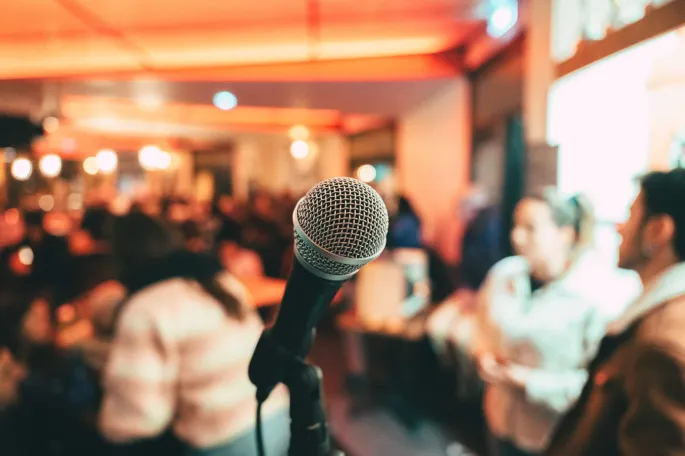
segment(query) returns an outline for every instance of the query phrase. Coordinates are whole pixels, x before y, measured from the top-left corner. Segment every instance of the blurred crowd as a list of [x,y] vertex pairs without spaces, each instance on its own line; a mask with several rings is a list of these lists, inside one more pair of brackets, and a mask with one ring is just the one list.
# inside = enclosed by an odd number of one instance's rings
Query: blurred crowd
[[[108,201],[91,202],[81,211],[44,211],[29,201],[0,215],[0,430],[3,456],[147,455],[232,456],[255,454],[255,391],[247,375],[249,361],[265,324],[252,291],[265,289],[270,280],[284,285],[293,261],[293,197],[258,192],[245,204],[223,195],[208,205],[180,198],[138,201],[123,208]],[[387,287],[406,288],[409,295],[423,289],[405,276],[397,283],[372,274],[401,252],[421,251],[432,295],[424,308],[403,317],[410,323],[417,314],[423,319],[423,354],[416,365],[402,358],[402,368],[424,379],[418,386],[423,403],[459,412],[475,400],[482,412],[489,437],[487,455],[536,456],[561,443],[554,430],[567,419],[598,419],[581,393],[591,387],[599,345],[617,321],[639,322],[674,296],[675,310],[683,292],[682,245],[682,192],[685,179],[682,170],[644,176],[629,219],[620,231],[619,267],[635,272],[627,277],[599,251],[595,238],[599,229],[591,203],[583,194],[565,195],[552,188],[527,195],[515,207],[512,227],[503,227],[498,207],[475,189],[463,199],[459,214],[465,225],[461,246],[462,264],[456,270],[423,242],[421,217],[402,195],[392,205],[386,255],[357,278],[356,306],[359,313],[363,290],[402,298],[404,291],[392,294]],[[287,393],[278,389],[262,413],[269,456],[286,455],[289,436]],[[641,282],[670,292],[640,301]],[[622,394],[617,413],[638,396]],[[367,277],[377,277],[380,288],[360,284]],[[566,432],[582,440],[588,437],[567,426]],[[379,368],[390,359],[385,357],[368,361]],[[281,288],[269,304],[279,304]],[[655,387],[644,378],[646,393]],[[676,341],[679,331],[664,334]],[[578,415],[565,414],[576,407]]]
[[[244,283],[286,279],[293,260],[293,215],[295,197],[258,192],[246,203],[225,195],[208,204],[175,197],[134,201],[126,205],[93,197],[81,211],[43,210],[37,202],[42,196],[27,198],[19,208],[7,209],[0,218],[0,432],[5,436],[3,454],[29,456],[120,454],[242,455],[255,453],[253,432],[255,409],[254,392],[247,377],[247,364],[264,324]],[[438,254],[422,244],[420,219],[406,198],[400,197],[392,212],[388,249],[423,248],[430,252],[430,274],[435,300],[442,300],[456,288],[454,273]],[[277,394],[265,416],[274,456],[287,449],[288,427],[284,401]],[[474,224],[468,242],[489,246],[493,242],[473,206]],[[481,261],[492,261],[480,251],[475,254]]]
[[[238,438],[254,423],[254,395],[247,379],[247,364],[263,325],[241,281],[286,277],[292,258],[292,212],[296,201],[289,197],[258,193],[245,205],[223,195],[210,205],[179,198],[135,202],[115,215],[106,201],[93,201],[82,211],[43,211],[28,199],[22,207],[6,210],[0,217],[0,431],[4,436],[2,453],[11,456],[90,455],[108,451],[132,454],[160,451],[171,455],[169,448],[215,447],[229,441],[252,448],[254,438]],[[166,382],[184,380],[193,374],[214,376],[218,383],[201,387],[190,384],[185,399],[167,398],[170,416],[163,416]],[[164,323],[170,326],[163,342],[168,352],[141,357]],[[224,415],[206,417],[207,400],[204,393],[215,401],[226,400]],[[155,311],[146,336],[136,333],[149,304]],[[204,352],[188,353],[194,345],[204,346],[207,352],[194,369],[187,366]],[[160,297],[144,293],[164,281]],[[184,370],[170,374],[171,364],[184,361]],[[212,355],[210,346],[218,350],[216,367],[205,358]],[[174,291],[169,281],[175,278],[185,279]],[[190,282],[200,284],[206,293],[199,295]],[[192,326],[201,331],[195,338],[187,334]],[[239,448],[223,454],[242,454]],[[164,321],[164,308],[172,317]],[[230,412],[243,408],[239,417]],[[157,372],[149,372],[157,362]],[[177,320],[186,311],[185,320]]]

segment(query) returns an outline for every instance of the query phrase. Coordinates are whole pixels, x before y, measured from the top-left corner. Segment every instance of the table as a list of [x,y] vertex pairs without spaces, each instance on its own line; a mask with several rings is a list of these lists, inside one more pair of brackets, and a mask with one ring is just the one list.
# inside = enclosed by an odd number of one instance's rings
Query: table
[[381,323],[370,323],[359,319],[354,311],[349,311],[340,315],[337,320],[338,327],[345,333],[348,340],[347,358],[351,365],[350,374],[363,384],[360,392],[356,395],[352,413],[361,411],[369,405],[380,401],[395,413],[409,429],[414,429],[419,423],[422,413],[423,376],[422,361],[426,345],[425,330],[428,311],[421,313],[410,319],[397,319]]
[[257,278],[243,279],[240,280],[244,284],[251,296],[255,306],[258,308],[273,306],[279,304],[284,293],[287,281],[283,279],[278,279],[266,277],[255,277]]

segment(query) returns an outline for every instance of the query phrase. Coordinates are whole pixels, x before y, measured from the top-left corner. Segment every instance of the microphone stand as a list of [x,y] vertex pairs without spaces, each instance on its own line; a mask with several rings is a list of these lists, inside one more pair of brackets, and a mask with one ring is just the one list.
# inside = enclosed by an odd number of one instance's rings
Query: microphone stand
[[[252,367],[256,377],[265,379],[265,384],[283,383],[289,390],[290,398],[291,435],[288,456],[344,456],[344,454],[331,448],[329,428],[324,410],[322,394],[323,389],[322,384],[323,376],[320,368],[307,363],[301,358],[280,348],[273,339],[269,330],[263,332],[254,354],[262,355],[264,362]],[[258,399],[265,399],[274,387],[258,388]],[[265,373],[261,368],[269,365],[266,378],[259,375]]]
[[322,383],[323,377],[320,367],[308,364],[299,358],[293,357],[288,364],[285,371],[285,377],[283,382],[290,392],[290,402],[291,436],[288,456],[344,456],[339,451],[331,449],[329,430],[322,402]]

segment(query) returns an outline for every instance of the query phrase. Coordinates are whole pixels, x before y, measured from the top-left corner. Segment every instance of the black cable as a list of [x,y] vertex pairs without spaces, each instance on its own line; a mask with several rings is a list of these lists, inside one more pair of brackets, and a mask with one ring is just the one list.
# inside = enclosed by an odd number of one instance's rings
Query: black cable
[[261,418],[263,401],[258,401],[257,407],[256,424],[256,436],[257,456],[266,456],[262,432],[262,422]]

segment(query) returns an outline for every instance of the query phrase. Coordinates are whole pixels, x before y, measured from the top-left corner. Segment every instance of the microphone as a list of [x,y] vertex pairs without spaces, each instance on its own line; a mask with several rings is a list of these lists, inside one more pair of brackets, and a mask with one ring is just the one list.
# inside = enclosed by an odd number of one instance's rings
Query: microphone
[[253,354],[249,368],[249,378],[256,387],[258,400],[264,401],[278,383],[284,381],[285,361],[288,357],[305,358],[313,340],[314,328],[345,281],[351,278],[364,266],[380,256],[385,247],[389,223],[387,209],[381,197],[373,188],[357,179],[345,177],[338,177],[325,180],[311,188],[298,203],[293,213],[294,231],[294,259],[292,268],[274,325],[263,334]]

